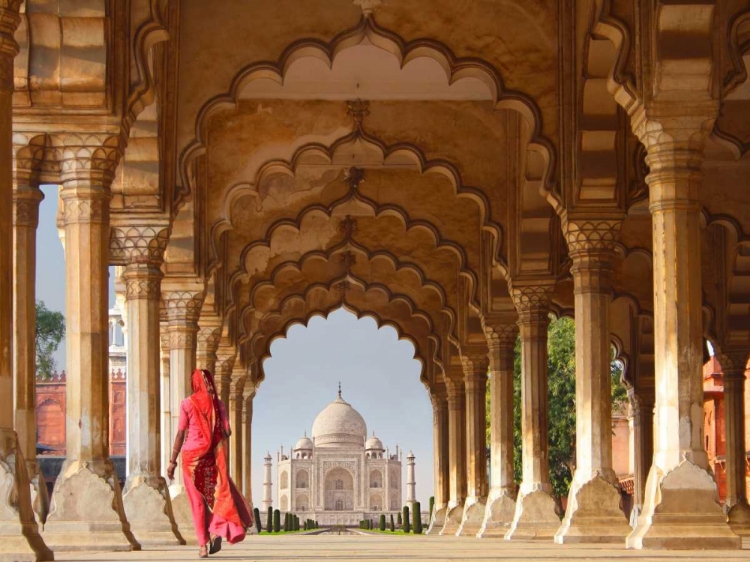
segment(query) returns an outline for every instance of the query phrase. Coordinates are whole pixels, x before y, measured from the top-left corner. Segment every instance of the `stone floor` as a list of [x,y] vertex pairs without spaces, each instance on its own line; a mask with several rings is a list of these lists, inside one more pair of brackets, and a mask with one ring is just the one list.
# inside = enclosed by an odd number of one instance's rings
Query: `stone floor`
[[[609,561],[631,560],[639,562],[652,561],[660,562],[675,561],[726,562],[732,560],[750,560],[750,550],[729,552],[711,551],[659,551],[643,552],[592,546],[580,547],[559,546],[548,543],[541,544],[525,542],[512,543],[501,540],[483,540],[429,536],[343,535],[293,535],[283,537],[255,536],[238,545],[229,545],[211,559],[278,562],[285,561],[309,560],[398,562],[404,560],[445,561],[483,561],[487,560],[549,562],[561,560],[592,561],[596,560]],[[110,553],[57,553],[56,561],[180,561],[197,559],[197,548],[177,547],[122,554]]]

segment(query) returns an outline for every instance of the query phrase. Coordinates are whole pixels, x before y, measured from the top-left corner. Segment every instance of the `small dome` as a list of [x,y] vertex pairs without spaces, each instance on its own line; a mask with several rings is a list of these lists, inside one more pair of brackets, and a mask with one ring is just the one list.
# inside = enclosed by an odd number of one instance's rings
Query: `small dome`
[[298,441],[295,446],[294,450],[313,450],[313,443],[311,439],[306,436],[306,435]]
[[354,446],[363,447],[367,433],[366,424],[363,418],[351,405],[344,401],[339,390],[338,397],[322,411],[317,415],[312,428],[312,436],[316,447],[349,447]]
[[375,436],[374,431],[373,434],[367,441],[365,446],[366,450],[376,450],[380,451],[384,450],[384,448],[381,440]]

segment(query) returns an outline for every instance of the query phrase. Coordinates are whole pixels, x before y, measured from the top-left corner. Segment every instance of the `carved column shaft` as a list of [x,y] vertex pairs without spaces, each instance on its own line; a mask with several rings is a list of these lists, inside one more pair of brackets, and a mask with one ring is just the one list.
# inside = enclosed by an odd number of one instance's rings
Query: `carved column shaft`
[[628,393],[633,420],[634,442],[634,480],[633,509],[640,513],[643,507],[646,482],[653,457],[653,411],[654,407],[653,388],[645,391],[630,390]]
[[17,186],[13,193],[13,272],[14,276],[13,293],[14,322],[13,369],[15,381],[15,425],[20,444],[28,464],[35,464],[36,454],[35,390],[36,356],[35,342],[36,332],[35,292],[36,276],[36,231],[38,224],[39,204],[44,197],[40,189],[24,186]]
[[244,402],[243,393],[245,381],[244,369],[238,369],[235,366],[235,373],[231,385],[230,392],[228,413],[232,430],[232,435],[229,441],[229,460],[230,476],[235,483],[242,484],[243,468],[243,410]]
[[18,50],[14,35],[20,21],[19,11],[21,0],[0,0],[0,490],[5,490],[0,496],[0,558],[10,560],[53,560],[53,554],[47,547],[39,534],[31,504],[30,487],[22,447],[14,430],[13,331],[13,245],[12,150],[12,126],[13,60]]
[[434,462],[434,493],[436,506],[443,507],[448,503],[450,496],[449,457],[449,435],[448,412],[448,403],[445,395],[432,394],[431,398],[433,407],[433,430]]
[[242,487],[242,492],[246,499],[252,504],[252,430],[253,410],[254,394],[245,397],[243,413],[242,434],[243,438]]
[[160,309],[160,404],[161,463],[162,475],[166,477],[166,471],[170,458],[173,444],[170,440],[171,436],[171,395],[170,372],[170,335],[168,329],[168,321],[166,317],[166,309],[163,305]]
[[730,508],[739,503],[747,503],[746,482],[745,411],[744,395],[745,391],[745,373],[748,354],[744,352],[739,352],[734,354],[722,356],[720,360],[722,365],[724,386],[726,461],[726,496],[725,505]]
[[217,325],[207,322],[205,326],[202,318],[200,324],[201,324],[198,334],[196,360],[197,368],[205,369],[216,375],[217,351],[219,346],[221,335],[221,324]]
[[487,496],[486,422],[486,400],[488,360],[486,354],[463,358],[464,380],[466,399],[466,427],[467,497],[475,500]]
[[466,434],[465,427],[465,413],[466,407],[465,392],[463,382],[453,382],[448,384],[449,447],[450,477],[450,493],[449,506],[453,507],[462,505],[466,496],[466,471],[465,438]]

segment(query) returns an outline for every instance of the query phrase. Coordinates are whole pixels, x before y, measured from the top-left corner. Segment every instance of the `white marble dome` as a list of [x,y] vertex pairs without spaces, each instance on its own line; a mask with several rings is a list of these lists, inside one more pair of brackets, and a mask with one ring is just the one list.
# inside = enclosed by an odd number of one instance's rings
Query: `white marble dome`
[[340,393],[337,398],[317,415],[312,427],[312,437],[316,447],[349,447],[353,445],[363,447],[365,443],[367,432],[365,420],[351,405],[344,401]]
[[305,435],[305,436],[298,441],[295,446],[294,450],[313,450],[313,444],[312,440]]
[[380,451],[384,450],[384,448],[381,440],[375,436],[374,432],[373,434],[367,441],[365,447],[368,450],[376,450]]

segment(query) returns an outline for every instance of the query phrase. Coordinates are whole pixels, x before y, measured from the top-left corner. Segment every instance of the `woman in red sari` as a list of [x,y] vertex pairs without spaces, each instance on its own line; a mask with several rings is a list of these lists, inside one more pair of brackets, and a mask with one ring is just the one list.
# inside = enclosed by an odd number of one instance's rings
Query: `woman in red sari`
[[229,477],[227,463],[227,443],[231,430],[224,405],[218,397],[210,371],[196,369],[192,375],[192,386],[193,394],[181,402],[178,429],[167,473],[171,481],[174,477],[178,454],[182,451],[183,476],[184,484],[191,507],[196,534],[200,548],[199,556],[203,558],[220,550],[222,537],[232,544],[243,541],[247,529],[253,525],[252,509]]

